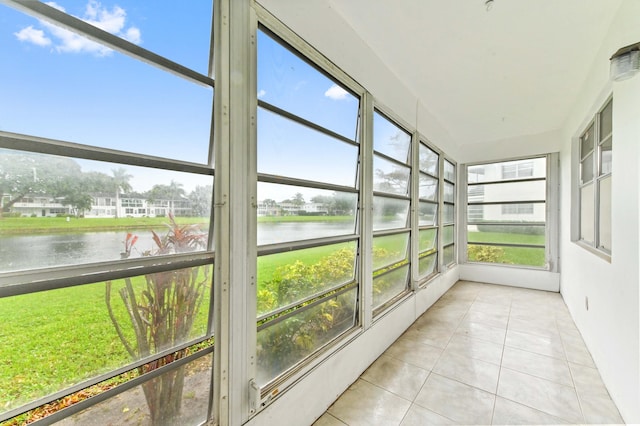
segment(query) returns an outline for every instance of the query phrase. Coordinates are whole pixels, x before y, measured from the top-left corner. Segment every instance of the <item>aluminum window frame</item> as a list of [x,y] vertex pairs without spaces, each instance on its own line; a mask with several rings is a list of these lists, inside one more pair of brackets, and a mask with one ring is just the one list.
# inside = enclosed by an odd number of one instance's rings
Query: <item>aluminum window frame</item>
[[[609,95],[590,120],[579,133],[574,145],[574,152],[572,156],[573,168],[576,174],[572,188],[574,192],[572,199],[572,204],[575,214],[572,215],[572,241],[611,263],[612,249],[608,249],[601,244],[600,209],[601,209],[600,194],[602,181],[613,178],[613,163],[610,172],[602,173],[602,148],[605,143],[611,142],[611,151],[613,151],[613,125],[610,133],[606,135],[601,134],[602,113],[611,106],[611,120],[613,120],[614,109],[613,96]],[[582,219],[582,191],[591,186],[593,190],[593,241],[588,241],[583,238]],[[593,177],[587,181],[583,181],[582,172],[585,160],[590,154],[592,158],[592,166]],[[585,135],[590,131],[593,131],[593,141],[586,153],[582,152]]]
[[[145,258],[109,261],[45,268],[35,268],[12,272],[0,273],[0,298],[5,298],[90,284],[197,266],[212,266],[212,277],[208,310],[207,330],[203,336],[188,341],[136,361],[130,361],[117,368],[67,387],[0,414],[1,422],[134,369],[144,364],[158,360],[182,349],[193,348],[213,337],[218,311],[215,293],[215,217],[213,207],[210,214],[206,251],[187,254],[174,254]],[[83,159],[111,163],[115,165],[129,165],[215,177],[214,156],[214,109],[211,105],[211,128],[207,159],[202,163],[196,163],[38,136],[0,131],[0,148],[65,157],[72,159]],[[215,91],[215,82],[212,76],[214,67],[214,45],[210,45],[208,75],[203,74],[96,27],[44,3],[25,0],[2,0],[6,6],[36,18],[48,21],[139,61]],[[61,420],[125,391],[147,380],[199,358],[209,356],[218,349],[218,344],[201,349],[186,357],[170,362],[163,366],[43,419],[45,423]],[[211,42],[218,27],[216,1],[212,9]],[[206,417],[211,419],[215,397],[212,392]],[[216,389],[215,376],[212,372],[210,392]],[[217,194],[213,190],[212,199]]]
[[[443,171],[441,165],[441,160],[443,153],[432,145],[426,138],[419,136],[417,142],[416,152],[414,156],[414,162],[416,170],[414,183],[417,188],[413,194],[417,204],[422,203],[427,203],[436,206],[437,211],[434,225],[420,225],[418,215],[415,215],[415,243],[413,247],[416,254],[414,258],[414,278],[417,288],[423,288],[439,274],[441,270],[441,250],[440,250],[442,234],[440,217],[442,209],[443,198],[441,191]],[[420,197],[419,192],[419,188],[420,176],[426,176],[436,180],[437,184],[435,201]],[[420,168],[419,151],[422,147],[426,148],[437,156],[436,175],[432,174],[427,171]],[[419,250],[420,231],[435,230],[436,236],[433,249],[422,251]],[[421,259],[426,258],[431,256],[435,256],[435,262],[434,269],[431,273],[421,276],[419,270],[419,263]]]

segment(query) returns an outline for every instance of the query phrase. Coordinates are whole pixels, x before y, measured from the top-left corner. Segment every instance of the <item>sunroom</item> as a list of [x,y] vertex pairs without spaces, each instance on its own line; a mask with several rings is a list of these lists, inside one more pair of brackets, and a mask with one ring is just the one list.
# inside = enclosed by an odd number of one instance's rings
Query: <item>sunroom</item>
[[[187,3],[91,0],[85,2],[0,0],[0,237],[0,424],[201,424],[224,425],[412,424],[425,409],[452,423],[501,424],[499,404],[525,404],[501,382],[516,370],[504,360],[524,347],[513,344],[515,334],[531,331],[538,340],[563,321],[573,335],[559,335],[568,388],[576,405],[576,418],[532,403],[528,408],[565,423],[640,422],[639,162],[640,60],[640,4],[634,0],[590,0],[348,1],[218,0]],[[337,401],[361,398],[353,387],[362,382],[381,387],[366,375],[380,359],[402,361],[397,344],[415,331],[429,328],[455,296],[465,300],[454,327],[472,342],[474,327],[503,328],[498,359],[476,373],[496,372],[489,397],[489,417],[458,417],[425,402],[429,380],[449,380],[485,392],[482,386],[445,373],[445,356],[465,358],[450,341],[429,346],[433,358],[415,394],[403,398],[397,422],[362,415],[340,417]],[[605,394],[580,394],[579,360],[570,356],[567,339],[584,349],[589,371],[600,379]],[[506,311],[504,325],[484,324],[481,317]],[[540,303],[517,319],[508,315],[527,306],[528,298]],[[551,305],[563,310],[555,319],[545,318]],[[597,417],[591,407],[605,407],[611,417]],[[547,355],[532,348],[533,356],[543,366]],[[487,310],[473,318],[473,302]]]

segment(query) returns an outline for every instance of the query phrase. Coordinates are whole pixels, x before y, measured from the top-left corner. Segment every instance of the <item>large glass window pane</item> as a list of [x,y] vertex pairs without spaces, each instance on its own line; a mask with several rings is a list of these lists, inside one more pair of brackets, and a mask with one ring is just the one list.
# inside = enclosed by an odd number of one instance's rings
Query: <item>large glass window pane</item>
[[312,307],[299,309],[292,315],[283,320],[258,331],[257,340],[257,381],[259,386],[263,386],[307,357],[352,327],[356,325],[356,313],[357,291],[353,288],[342,294],[329,298],[325,301]]
[[[0,130],[25,134],[199,163],[208,163],[213,99],[213,88],[202,86],[115,51],[102,55],[100,50],[73,50],[78,46],[85,46],[88,42],[74,35],[74,43],[55,37],[50,32],[51,25],[0,6],[1,21],[14,23],[19,32],[30,29],[31,33],[41,27],[46,29],[45,36],[50,42],[48,46],[38,46],[29,41],[34,38],[16,36],[5,43],[0,51],[0,63],[11,64],[0,68],[0,118]],[[42,70],[47,72],[48,78],[43,78]]]
[[[509,182],[505,183],[495,183],[483,185],[472,185],[468,186],[468,196],[473,197],[471,201],[478,202],[522,201],[544,201],[546,198],[546,183],[543,179],[539,181]],[[445,196],[447,188],[445,184]]]
[[580,160],[584,160],[588,154],[592,152],[594,148],[594,125],[592,124],[582,136],[580,140]]
[[420,258],[418,263],[419,271],[419,275],[421,278],[429,275],[436,272],[436,267],[437,253],[436,253]]
[[518,265],[525,266],[544,267],[546,263],[545,258],[545,248],[512,247],[483,245],[469,244],[467,248],[468,260],[474,262],[481,262]]
[[581,182],[584,183],[588,182],[592,180],[594,176],[594,156],[591,152],[581,163]]
[[260,316],[328,290],[338,285],[354,280],[356,242],[343,243],[285,252],[271,255],[260,256],[257,263],[258,287],[257,293],[258,303],[258,315]]
[[[482,221],[493,222],[545,222],[546,212],[545,207],[545,203],[518,203],[514,204],[500,204],[468,205],[468,218],[482,216]],[[481,216],[479,210],[479,209],[481,209]]]
[[603,142],[600,146],[600,156],[601,164],[600,175],[608,174],[612,172],[612,138],[609,138]]
[[452,204],[444,204],[443,207],[443,222],[446,224],[453,223],[454,221],[454,205]]
[[28,294],[0,299],[0,321],[3,333],[0,358],[3,363],[3,372],[0,376],[0,411],[9,410],[52,393],[205,335],[207,331],[212,274],[212,265],[196,267],[136,276],[130,278]]
[[[546,157],[540,158],[532,158],[528,159],[493,163],[469,166],[467,169],[467,181],[470,183],[487,182],[494,182],[504,180],[522,179],[543,178],[546,176]],[[490,185],[477,187],[486,187],[489,192]],[[500,186],[500,188],[506,188],[506,186]]]
[[590,243],[594,242],[594,184],[590,184],[580,189],[580,239]]
[[504,243],[517,244],[526,244],[545,245],[545,226],[533,226],[525,224],[512,225],[506,224],[489,225],[489,224],[468,225],[468,242]]
[[437,215],[438,205],[433,203],[423,202],[419,202],[419,216],[418,220],[420,226],[433,226],[437,224]]
[[344,88],[262,31],[258,31],[258,99],[269,103],[328,129],[352,140],[357,140],[357,128],[359,104],[359,100]]
[[451,244],[454,242],[455,226],[451,225],[452,226],[447,226],[443,227],[442,231],[443,233],[443,245],[446,245]]
[[604,139],[612,133],[612,101],[610,101],[605,107],[600,114],[600,140]]
[[[67,426],[82,426],[90,424],[120,424],[127,423],[127,419],[133,419],[138,424],[163,425],[199,425],[204,423],[207,419],[211,385],[212,356],[208,355],[197,359],[181,367],[168,370],[160,375],[105,401],[101,402],[66,419],[60,423]],[[150,409],[148,401],[158,402]]]
[[455,183],[456,178],[455,167],[452,163],[446,160],[444,162],[444,179]]
[[409,208],[409,200],[398,199],[374,196],[373,201],[373,231],[407,227]]
[[377,191],[401,195],[407,195],[409,186],[410,169],[384,159],[378,156],[374,156],[374,179],[373,183],[374,187],[374,191]]
[[[258,172],[274,175],[290,177],[333,184],[354,187],[355,185],[358,156],[358,148],[318,131],[297,123],[260,107],[258,113]],[[390,178],[395,177],[390,173]]]
[[454,262],[455,260],[455,245],[451,245],[443,248],[443,261],[445,265],[447,265]]
[[423,144],[421,143],[419,146],[419,168],[421,171],[437,177],[438,175],[438,165],[439,155]]
[[611,195],[612,190],[611,185],[611,178],[610,176],[603,179],[599,182],[600,187],[599,198],[599,224],[598,228],[599,234],[599,247],[611,252],[612,247],[611,242]]
[[429,251],[436,248],[437,234],[437,229],[436,228],[432,229],[419,230],[419,252]]
[[438,191],[438,180],[429,176],[424,174],[419,174],[419,198],[433,201],[437,201]]
[[403,163],[407,163],[411,138],[410,134],[405,131],[377,112],[374,112],[374,151],[382,153]]
[[0,149],[0,185],[5,188],[0,202],[4,217],[0,221],[0,272],[80,264],[186,251],[187,247],[161,247],[154,239],[153,231],[161,237],[184,226],[195,239],[187,250],[200,251],[207,249],[207,232],[210,220],[213,180],[211,176],[77,159],[48,155]]
[[259,182],[258,187],[258,200],[257,213],[258,217],[257,230],[257,240],[259,245],[351,234],[355,233],[355,228],[357,209],[357,194]]
[[409,265],[405,265],[390,272],[384,273],[374,277],[373,282],[373,306],[374,310],[400,294],[407,290],[408,284]]
[[404,234],[399,234],[384,236],[374,237],[373,242],[373,267],[374,271],[380,268],[389,266],[407,259],[407,255],[409,239],[409,233],[402,233]]
[[454,203],[454,199],[455,187],[452,183],[444,182],[444,200],[445,202]]

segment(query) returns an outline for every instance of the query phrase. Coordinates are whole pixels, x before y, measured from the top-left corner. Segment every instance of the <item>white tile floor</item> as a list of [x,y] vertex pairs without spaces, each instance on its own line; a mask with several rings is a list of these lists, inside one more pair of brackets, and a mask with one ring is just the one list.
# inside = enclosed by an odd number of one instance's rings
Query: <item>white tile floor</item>
[[423,315],[316,421],[315,426],[362,425],[406,426],[436,424],[530,424],[623,423],[615,404],[611,400],[589,353],[559,294],[532,290],[460,281]]

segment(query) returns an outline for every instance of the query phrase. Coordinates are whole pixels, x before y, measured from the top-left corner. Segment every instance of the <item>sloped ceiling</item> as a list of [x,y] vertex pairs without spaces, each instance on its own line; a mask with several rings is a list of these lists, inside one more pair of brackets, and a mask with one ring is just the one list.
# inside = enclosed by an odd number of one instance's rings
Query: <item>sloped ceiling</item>
[[[622,0],[494,0],[491,10],[487,11],[482,0],[325,0],[329,7],[338,13],[401,81],[417,96],[459,145],[493,141],[548,132],[561,128],[568,115]],[[309,16],[305,16],[305,8],[296,6],[295,21],[284,22],[292,28],[304,32],[305,25],[316,25],[324,18],[317,15],[319,8],[309,8]],[[293,6],[289,0],[267,0],[270,9],[278,16],[278,9]],[[331,21],[321,24],[331,32]],[[595,65],[608,68],[608,63]]]

